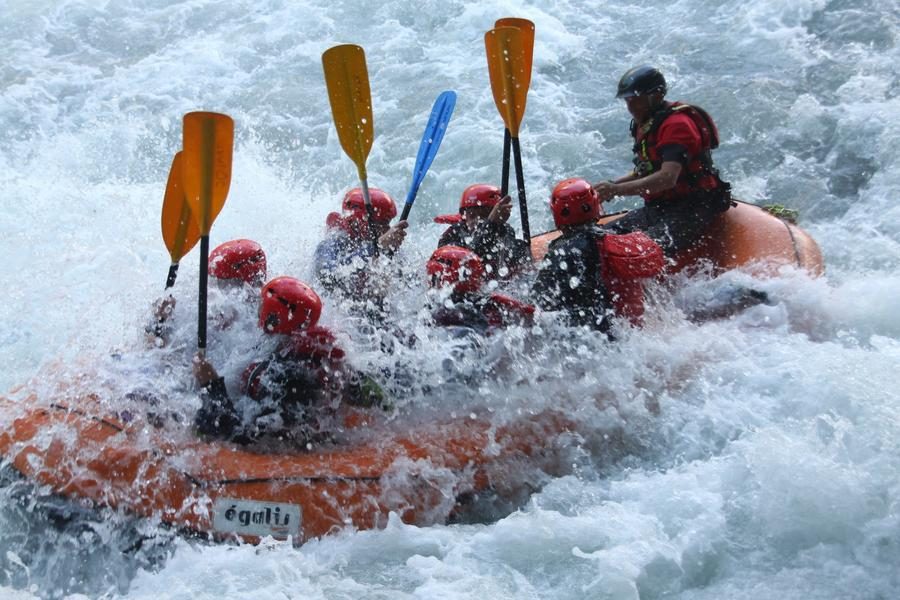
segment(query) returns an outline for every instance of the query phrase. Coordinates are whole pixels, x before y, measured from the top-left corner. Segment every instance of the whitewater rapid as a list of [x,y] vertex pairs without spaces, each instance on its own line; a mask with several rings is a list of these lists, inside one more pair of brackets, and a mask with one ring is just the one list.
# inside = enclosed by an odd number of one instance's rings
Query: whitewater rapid
[[[445,88],[460,96],[442,147],[419,192],[402,261],[414,273],[443,231],[430,218],[455,210],[461,189],[474,182],[499,180],[503,129],[490,92],[482,36],[498,17],[519,16],[536,22],[534,69],[521,138],[533,233],[552,226],[545,201],[554,182],[576,174],[597,180],[620,175],[631,167],[627,112],[612,94],[620,74],[636,64],[653,63],[668,76],[671,98],[696,102],[716,117],[723,139],[715,160],[742,200],[793,207],[826,256],[826,275],[816,280],[787,268],[777,279],[753,281],[739,273],[722,279],[757,285],[775,300],[729,320],[692,324],[667,290],[655,290],[644,331],[625,331],[616,346],[585,338],[561,349],[525,350],[508,340],[520,362],[510,368],[515,391],[490,385],[409,399],[510,410],[560,404],[576,412],[590,434],[572,448],[571,464],[511,514],[483,523],[413,527],[392,519],[383,531],[347,531],[302,545],[218,546],[172,536],[157,548],[123,548],[120,515],[106,515],[75,530],[55,531],[18,483],[0,488],[0,597],[253,598],[683,598],[884,599],[900,597],[900,409],[895,380],[900,358],[900,119],[898,1],[842,0],[676,2],[328,2],[324,0],[43,2],[3,2],[0,39],[7,52],[0,69],[0,288],[0,394],[24,384],[50,387],[58,370],[98,369],[110,386],[131,384],[142,372],[119,366],[110,354],[139,355],[150,305],[161,294],[169,261],[158,227],[168,165],[179,146],[183,113],[211,109],[234,117],[236,143],[230,196],[212,231],[212,244],[241,236],[258,240],[268,252],[270,273],[311,278],[310,259],[328,214],[357,175],[334,134],[321,67],[321,52],[337,43],[356,43],[366,48],[377,136],[368,163],[370,183],[403,199],[432,101]],[[185,258],[176,288],[183,339],[190,339],[197,251]],[[436,348],[403,355],[425,382],[438,383],[446,349]],[[240,350],[212,349],[232,378],[240,371]],[[378,366],[384,359],[363,342],[348,341],[358,361]],[[174,390],[190,375],[185,361],[167,379]],[[702,293],[703,281],[688,281],[686,294]],[[325,322],[338,326],[341,316],[326,307]],[[153,536],[157,524],[140,523],[137,532]],[[606,410],[599,399],[617,398],[616,410]],[[397,298],[414,312],[415,297]]]

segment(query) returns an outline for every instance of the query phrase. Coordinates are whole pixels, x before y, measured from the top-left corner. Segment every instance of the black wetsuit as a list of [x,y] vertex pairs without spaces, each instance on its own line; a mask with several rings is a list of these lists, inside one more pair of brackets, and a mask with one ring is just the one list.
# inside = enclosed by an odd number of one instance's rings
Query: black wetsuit
[[302,442],[319,440],[328,434],[328,420],[340,403],[361,407],[390,407],[381,389],[374,380],[344,363],[344,351],[334,343],[334,336],[325,328],[318,326],[286,338],[281,347],[267,360],[250,365],[243,375],[242,393],[256,402],[251,419],[245,421],[229,396],[222,377],[214,380],[201,390],[201,407],[195,416],[194,425],[198,433],[241,443],[249,443],[265,436],[278,436]]
[[487,268],[489,279],[506,278],[517,272],[530,261],[530,252],[527,242],[517,239],[511,226],[505,223],[493,223],[484,219],[471,232],[463,222],[453,224],[440,237],[438,247],[449,245],[459,246],[471,250],[481,258]]
[[550,243],[546,257],[532,288],[532,297],[537,305],[548,311],[566,311],[570,324],[587,326],[604,332],[609,329],[609,315],[611,311],[607,290],[602,279],[602,268],[599,244],[606,233],[593,223],[568,228],[561,236]]
[[467,327],[479,333],[485,333],[488,329],[490,324],[483,310],[484,299],[474,294],[461,294],[454,292],[446,305],[440,305],[433,309],[431,315],[434,324],[443,327]]
[[284,353],[278,353],[273,358],[253,366],[250,376],[257,388],[248,392],[260,405],[258,413],[250,423],[245,423],[228,394],[223,378],[217,378],[201,390],[201,409],[195,414],[194,425],[197,432],[209,436],[241,443],[249,443],[265,435],[306,435],[311,432],[298,432],[298,427],[314,425],[312,416],[316,408],[323,404],[323,387],[310,367]]
[[477,292],[462,293],[454,291],[448,302],[433,308],[431,313],[433,324],[444,327],[466,327],[480,333],[489,333],[494,329],[500,329],[512,326],[530,326],[533,322],[534,306],[499,293],[484,294]]
[[723,211],[719,208],[712,206],[696,198],[688,197],[679,201],[666,200],[655,203],[648,203],[641,207],[630,211],[622,217],[603,227],[611,233],[621,234],[642,231],[659,244],[667,256],[671,256],[691,246],[699,240],[715,217]]

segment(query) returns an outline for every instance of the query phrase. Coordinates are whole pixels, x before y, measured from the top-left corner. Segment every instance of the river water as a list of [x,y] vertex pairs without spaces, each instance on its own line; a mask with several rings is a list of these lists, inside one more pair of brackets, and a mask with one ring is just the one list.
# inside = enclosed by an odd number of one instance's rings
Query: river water
[[[129,369],[104,370],[112,355],[140,356],[142,325],[161,290],[169,260],[159,233],[159,212],[171,155],[180,148],[181,115],[194,109],[226,112],[237,122],[230,198],[212,230],[212,243],[248,236],[266,247],[271,275],[310,277],[309,261],[326,217],[355,178],[356,169],[340,148],[330,116],[319,57],[331,45],[354,42],[366,48],[377,136],[368,163],[371,184],[404,198],[423,126],[436,94],[451,88],[460,95],[448,133],[417,198],[402,261],[420,265],[442,230],[430,218],[454,210],[461,190],[470,183],[498,180],[503,128],[490,94],[482,35],[501,16],[527,17],[537,24],[534,70],[521,137],[533,232],[551,228],[546,199],[554,182],[577,174],[595,180],[622,175],[629,167],[628,112],[612,95],[620,73],[637,64],[654,63],[669,79],[670,97],[700,104],[716,117],[723,141],[715,159],[742,199],[794,208],[825,254],[827,274],[818,280],[788,269],[775,279],[753,281],[737,273],[724,278],[764,289],[774,301],[730,319],[698,324],[686,319],[678,299],[658,290],[643,331],[625,331],[615,346],[582,337],[528,355],[512,337],[514,391],[489,381],[453,387],[432,364],[446,365],[446,349],[428,346],[406,356],[424,386],[414,402],[484,404],[496,411],[564,405],[598,436],[573,443],[570,468],[542,480],[540,492],[493,518],[460,525],[408,526],[393,518],[382,531],[344,531],[299,547],[214,545],[172,536],[152,547],[124,548],[126,527],[148,536],[153,523],[125,524],[120,515],[102,515],[60,533],[21,482],[0,489],[0,598],[683,598],[884,599],[900,597],[900,401],[895,390],[900,357],[900,119],[899,3],[895,0],[556,2],[388,0],[384,3],[262,0],[233,2],[3,0],[0,36],[6,57],[0,66],[0,288],[0,390],[43,385],[67,369],[99,365],[106,379],[129,378]],[[185,259],[176,293],[181,322],[189,324],[196,280],[196,250]],[[240,353],[219,350],[218,360],[236,372]],[[380,357],[360,345],[357,358],[379,367]],[[169,382],[189,376],[184,363],[167,375]],[[686,281],[688,293],[705,294],[703,281]],[[613,398],[619,408],[603,410],[601,400]],[[340,326],[334,307],[324,321]],[[414,293],[397,300],[415,305]]]

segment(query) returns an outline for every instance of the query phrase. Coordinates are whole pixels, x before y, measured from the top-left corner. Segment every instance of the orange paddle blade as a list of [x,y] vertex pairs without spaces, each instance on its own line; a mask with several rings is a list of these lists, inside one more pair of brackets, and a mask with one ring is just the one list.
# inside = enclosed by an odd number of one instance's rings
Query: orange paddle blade
[[367,179],[365,164],[373,143],[374,129],[370,89],[364,50],[358,45],[345,44],[333,47],[323,53],[322,60],[325,78],[333,116],[341,145],[345,152],[357,166],[360,180]]
[[186,199],[197,222],[202,236],[208,235],[212,224],[224,205],[230,186],[232,165],[234,124],[232,119],[227,115],[209,112],[193,112],[185,115],[183,121],[183,142],[182,181]]
[[163,239],[171,257],[172,263],[176,263],[195,246],[200,237],[199,227],[186,200],[182,183],[182,152],[177,152],[174,157],[170,169],[162,208],[161,223]]
[[526,70],[526,66],[530,67],[525,45],[525,35],[519,27],[499,27],[485,33],[485,44],[491,85],[495,103],[512,137],[517,138],[520,125],[525,109],[528,87],[530,83],[530,69]]
[[509,17],[498,19],[495,23],[494,28],[505,27],[515,27],[521,30],[523,34],[523,41],[526,61],[524,70],[527,75],[527,82],[525,85],[526,91],[530,86],[531,75],[532,73],[534,44],[535,36],[535,25],[532,21],[522,18]]

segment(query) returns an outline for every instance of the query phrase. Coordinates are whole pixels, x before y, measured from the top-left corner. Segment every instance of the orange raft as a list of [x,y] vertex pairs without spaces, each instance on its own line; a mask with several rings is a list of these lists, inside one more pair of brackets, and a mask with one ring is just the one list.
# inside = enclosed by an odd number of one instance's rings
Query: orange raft
[[[348,444],[266,453],[233,444],[198,440],[184,427],[175,432],[156,428],[144,421],[126,423],[111,416],[94,395],[67,395],[42,399],[32,395],[17,402],[0,398],[0,415],[21,414],[0,435],[0,455],[21,474],[61,495],[97,505],[110,506],[138,516],[156,518],[176,528],[207,534],[214,539],[241,539],[253,542],[267,536],[292,539],[297,543],[351,526],[361,529],[383,526],[392,511],[406,523],[431,524],[450,520],[468,499],[484,491],[514,494],[536,469],[553,474],[553,446],[576,426],[560,412],[546,411],[497,425],[480,418],[414,426],[414,433],[372,429],[372,433]],[[677,258],[676,270],[708,260],[717,271],[741,268],[768,276],[788,265],[804,269],[814,276],[823,272],[822,256],[815,242],[806,232],[752,205],[741,203],[717,218],[701,246]],[[534,257],[541,258],[556,231],[534,237]],[[600,220],[605,223],[621,215],[609,215]]]
[[[33,395],[17,403],[0,397],[0,411],[24,411],[0,437],[0,453],[21,474],[63,496],[94,506],[109,506],[140,517],[154,518],[185,532],[205,534],[215,540],[240,539],[254,543],[267,536],[301,542],[346,528],[369,529],[385,525],[392,511],[405,522],[420,525],[448,522],[479,492],[488,490],[512,498],[528,487],[530,474],[555,472],[549,450],[574,424],[559,412],[547,411],[497,427],[485,419],[471,417],[453,422],[417,425],[413,433],[398,434],[375,428],[367,439],[345,445],[320,445],[311,451],[296,449],[265,453],[230,443],[196,439],[189,431],[175,432],[155,428],[144,421],[129,423],[107,416],[94,395],[41,406]],[[369,425],[363,421],[354,431],[365,431]]]
[[[707,261],[716,273],[740,269],[757,276],[775,276],[782,267],[789,266],[804,270],[813,276],[820,276],[824,271],[824,261],[819,247],[810,235],[797,226],[773,215],[758,206],[738,201],[735,206],[718,216],[708,229],[701,243],[677,256],[675,264],[669,271],[680,271]],[[548,243],[560,235],[557,230],[534,237],[532,241],[532,253],[535,259],[541,259],[546,254]],[[627,213],[622,212],[604,216],[598,222],[602,224],[611,222]]]

